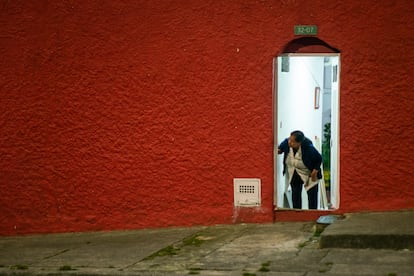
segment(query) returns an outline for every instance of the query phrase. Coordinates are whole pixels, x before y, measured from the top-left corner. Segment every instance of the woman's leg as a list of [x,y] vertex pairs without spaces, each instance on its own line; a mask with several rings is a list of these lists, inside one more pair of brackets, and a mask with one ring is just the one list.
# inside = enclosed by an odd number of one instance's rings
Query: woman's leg
[[295,170],[290,184],[291,184],[292,190],[292,198],[293,208],[297,209],[301,209],[302,207],[302,190],[303,182],[301,178]]
[[318,186],[320,185],[316,185],[307,191],[308,195],[309,209],[317,209],[318,191]]

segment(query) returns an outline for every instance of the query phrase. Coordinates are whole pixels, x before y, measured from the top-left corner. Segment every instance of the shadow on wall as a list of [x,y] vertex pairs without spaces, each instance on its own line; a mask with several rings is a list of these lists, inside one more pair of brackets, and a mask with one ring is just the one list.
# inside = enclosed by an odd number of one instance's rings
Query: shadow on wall
[[296,39],[295,39],[286,44],[282,51],[282,53],[339,53],[341,52],[337,49],[331,46],[322,40],[316,37],[301,37]]

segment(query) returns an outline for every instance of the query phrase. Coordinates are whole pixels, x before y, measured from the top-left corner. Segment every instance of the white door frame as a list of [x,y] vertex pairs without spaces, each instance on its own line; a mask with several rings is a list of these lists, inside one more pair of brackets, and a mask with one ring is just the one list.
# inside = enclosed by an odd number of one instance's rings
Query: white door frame
[[337,135],[331,135],[331,173],[333,174],[331,177],[331,202],[333,206],[333,210],[339,208],[340,188],[339,190],[340,174],[340,151],[340,128],[339,120],[340,86],[340,53],[291,53],[287,54],[283,54],[278,56],[273,59],[273,118],[274,152],[274,206],[278,209],[284,209],[278,206],[278,192],[284,193],[284,191],[278,191],[278,161],[279,157],[277,152],[278,144],[282,141],[278,141],[279,118],[278,117],[278,79],[279,75],[278,64],[278,57],[286,56],[290,57],[311,56],[334,57],[338,57],[336,64],[333,64],[332,69],[336,65],[336,73],[337,81],[332,84],[332,89],[331,106],[332,110],[331,125],[331,131]]

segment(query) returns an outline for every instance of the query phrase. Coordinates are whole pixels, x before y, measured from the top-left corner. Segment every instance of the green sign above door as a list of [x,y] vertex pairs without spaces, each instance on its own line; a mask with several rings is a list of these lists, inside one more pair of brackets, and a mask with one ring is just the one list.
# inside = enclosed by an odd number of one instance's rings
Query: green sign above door
[[294,34],[297,35],[317,35],[318,27],[315,25],[295,25],[294,28]]

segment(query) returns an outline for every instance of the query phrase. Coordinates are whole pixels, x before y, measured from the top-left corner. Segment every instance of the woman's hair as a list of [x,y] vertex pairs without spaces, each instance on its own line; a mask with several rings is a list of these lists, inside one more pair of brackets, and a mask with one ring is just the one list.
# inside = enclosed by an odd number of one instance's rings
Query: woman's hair
[[296,142],[301,143],[305,140],[305,136],[303,132],[298,130],[291,132],[291,135],[295,137]]

